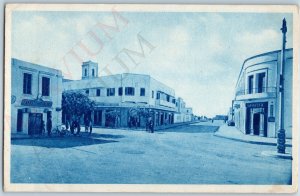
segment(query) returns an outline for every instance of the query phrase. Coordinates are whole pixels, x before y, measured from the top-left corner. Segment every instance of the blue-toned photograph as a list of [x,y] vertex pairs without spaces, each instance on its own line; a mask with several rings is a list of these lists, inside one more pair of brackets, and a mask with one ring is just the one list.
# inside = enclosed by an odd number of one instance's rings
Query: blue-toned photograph
[[293,12],[233,12],[173,11],[125,11],[115,6],[106,11],[84,10],[79,11],[15,9],[11,11],[11,32],[9,37],[11,45],[9,60],[11,69],[10,76],[11,91],[9,95],[11,101],[10,106],[10,184],[145,184],[182,185],[293,185],[293,158],[292,154],[293,128],[293,40]]

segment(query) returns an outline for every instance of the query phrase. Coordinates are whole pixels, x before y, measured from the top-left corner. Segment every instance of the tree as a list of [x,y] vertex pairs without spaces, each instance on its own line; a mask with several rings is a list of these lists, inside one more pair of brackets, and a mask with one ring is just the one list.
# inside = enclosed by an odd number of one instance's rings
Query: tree
[[63,92],[62,97],[62,109],[65,114],[70,117],[70,120],[78,120],[85,114],[87,114],[94,110],[95,103],[93,102],[95,101],[90,100],[87,95],[80,92],[66,91],[68,92]]

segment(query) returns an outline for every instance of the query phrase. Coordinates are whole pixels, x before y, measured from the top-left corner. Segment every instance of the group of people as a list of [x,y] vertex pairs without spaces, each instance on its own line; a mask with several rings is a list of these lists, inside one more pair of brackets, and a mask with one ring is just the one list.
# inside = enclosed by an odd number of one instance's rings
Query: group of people
[[133,128],[132,127],[136,128],[140,126],[139,118],[136,116],[129,116],[128,123],[129,128]]
[[[67,120],[66,125],[66,126],[67,131],[70,127],[70,130],[71,134],[75,135],[79,135],[81,130],[81,126],[79,120],[73,120],[70,124]],[[85,119],[84,123],[85,127],[85,132],[88,132],[89,129],[89,135],[91,135],[92,131],[93,125],[92,121],[89,119]],[[76,130],[76,134],[75,132]]]

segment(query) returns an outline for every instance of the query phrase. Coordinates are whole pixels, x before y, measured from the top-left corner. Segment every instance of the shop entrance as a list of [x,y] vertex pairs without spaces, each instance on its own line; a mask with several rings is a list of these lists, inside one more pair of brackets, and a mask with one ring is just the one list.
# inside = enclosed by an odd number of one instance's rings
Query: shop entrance
[[102,122],[102,110],[97,110],[99,111],[94,111],[94,125],[96,125],[100,126]]
[[268,102],[253,102],[251,103],[246,103],[246,122],[245,126],[246,134],[260,135],[261,136],[267,137],[267,128],[268,122],[267,124],[268,112]]
[[23,114],[22,109],[18,109],[17,118],[17,132],[22,132],[23,130],[22,131],[23,121]]
[[42,113],[30,113],[29,115],[28,130],[28,134],[30,135],[34,135],[41,134],[42,132],[42,117],[43,117]]
[[259,130],[260,132],[259,128],[260,130],[260,113],[257,113],[253,114],[253,134],[255,135],[259,135]]

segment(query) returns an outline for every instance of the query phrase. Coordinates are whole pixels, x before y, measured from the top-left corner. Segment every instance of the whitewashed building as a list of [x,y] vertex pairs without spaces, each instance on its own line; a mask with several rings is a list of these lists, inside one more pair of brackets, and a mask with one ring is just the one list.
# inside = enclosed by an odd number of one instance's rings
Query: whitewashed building
[[189,122],[194,120],[193,117],[193,112],[191,107],[186,107],[186,104],[184,100],[180,97],[176,99],[176,113],[174,115],[174,122],[177,123]]
[[52,127],[54,127],[61,124],[62,77],[61,71],[47,67],[12,58],[11,61],[12,70],[11,89],[11,132],[25,134],[34,135],[42,133],[42,120],[46,124],[48,118],[52,117]]
[[[174,113],[176,112],[175,97],[175,93],[173,89],[158,81],[148,75],[127,73],[98,77],[98,64],[91,61],[87,61],[82,64],[82,80],[64,80],[63,85],[63,91],[80,91],[87,94],[91,100],[95,101],[96,107],[94,111],[89,115],[95,126],[116,126],[116,121],[110,118],[109,114],[116,111],[119,115],[119,121],[117,126],[125,127],[129,126],[131,113],[133,113],[137,110],[143,109],[151,112],[155,127],[158,126],[174,123]],[[139,117],[138,122],[138,126],[141,127],[145,126],[145,120],[143,117]],[[63,114],[63,122],[69,117]]]
[[[245,134],[257,135],[267,137],[277,137],[277,132],[279,129],[280,113],[279,94],[280,73],[281,65],[281,50],[278,50],[257,55],[249,58],[244,61],[236,86],[236,94],[233,102],[233,106],[235,126]],[[285,93],[284,102],[284,124],[287,138],[292,138],[292,92],[293,70],[293,49],[287,49],[286,52],[284,80],[284,95]]]

